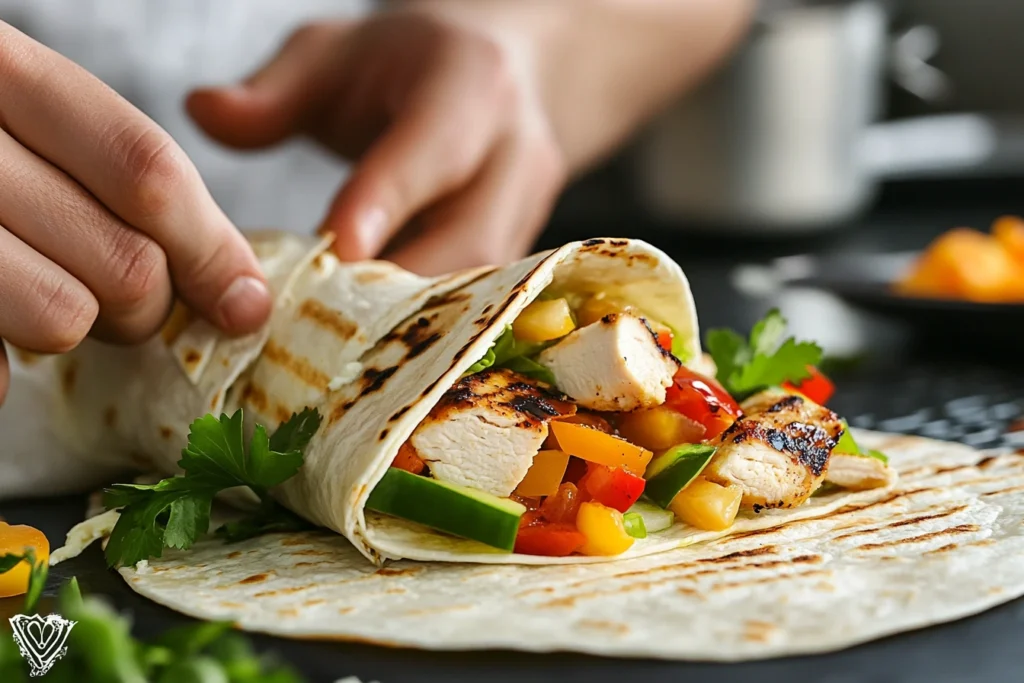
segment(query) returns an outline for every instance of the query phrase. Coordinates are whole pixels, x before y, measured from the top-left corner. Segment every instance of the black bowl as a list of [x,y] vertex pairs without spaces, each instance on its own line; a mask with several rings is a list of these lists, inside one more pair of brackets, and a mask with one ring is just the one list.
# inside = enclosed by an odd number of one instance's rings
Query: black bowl
[[947,343],[977,347],[1024,350],[1024,304],[977,303],[969,301],[911,297],[895,293],[892,286],[919,254],[914,252],[891,254],[853,253],[798,257],[776,261],[776,274],[784,286],[814,288],[829,292],[856,308],[885,318],[912,329],[915,333],[927,336],[929,343],[940,344]]

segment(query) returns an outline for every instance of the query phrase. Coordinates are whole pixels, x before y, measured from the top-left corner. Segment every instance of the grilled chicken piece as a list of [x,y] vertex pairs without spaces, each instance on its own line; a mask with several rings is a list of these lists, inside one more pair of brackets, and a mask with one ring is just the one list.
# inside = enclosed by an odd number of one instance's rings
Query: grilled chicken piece
[[836,453],[831,455],[825,481],[850,490],[865,490],[884,487],[892,484],[896,478],[895,470],[879,459],[866,455],[840,454]]
[[678,360],[658,345],[656,336],[644,319],[628,314],[609,314],[600,320],[577,330],[540,354],[539,361],[553,372],[559,388],[571,397],[579,406],[596,411],[625,412],[657,406],[665,402],[666,392],[679,366]]
[[842,422],[833,412],[801,397],[780,391],[769,390],[756,395],[741,405],[746,414],[712,442],[720,448],[703,473],[707,479],[723,485],[735,484],[743,490],[742,508],[751,508],[756,512],[766,508],[791,508],[802,504],[820,486],[828,471],[830,454],[843,432]]
[[559,396],[538,386],[526,377],[505,369],[490,369],[464,377],[448,390],[410,437],[410,443],[436,479],[477,489],[502,497],[508,496],[523,479],[548,434],[548,423],[552,418],[575,414],[576,407]]

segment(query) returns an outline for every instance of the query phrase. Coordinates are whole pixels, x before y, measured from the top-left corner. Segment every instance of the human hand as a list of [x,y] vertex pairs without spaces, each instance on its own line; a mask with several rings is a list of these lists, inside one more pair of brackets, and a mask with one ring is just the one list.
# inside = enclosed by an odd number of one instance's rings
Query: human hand
[[[139,343],[157,331],[170,311],[173,289],[195,311],[229,333],[248,333],[262,324],[270,313],[270,296],[253,251],[213,201],[192,164],[166,132],[85,70],[0,21],[0,337],[23,349],[43,353],[61,353],[76,347],[88,333],[115,343]],[[0,342],[0,403],[6,392],[10,371]]]
[[297,133],[311,136],[345,157],[358,160],[352,175],[331,204],[321,229],[337,233],[336,248],[341,259],[354,260],[381,256],[422,274],[436,274],[464,267],[505,262],[527,253],[566,179],[566,165],[547,118],[525,44],[497,40],[476,24],[452,21],[415,5],[363,21],[313,24],[295,32],[275,58],[239,86],[194,91],[186,104],[193,118],[213,138],[233,148],[250,149],[271,146]]

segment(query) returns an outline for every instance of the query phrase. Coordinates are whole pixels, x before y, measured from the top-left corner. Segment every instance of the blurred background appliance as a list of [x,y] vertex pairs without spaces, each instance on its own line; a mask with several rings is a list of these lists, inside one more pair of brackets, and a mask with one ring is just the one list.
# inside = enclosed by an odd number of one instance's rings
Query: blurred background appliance
[[632,200],[653,217],[692,229],[712,229],[718,232],[755,232],[793,235],[828,229],[858,217],[869,208],[883,181],[1024,176],[1024,94],[1015,65],[1024,64],[1024,42],[1019,38],[1024,22],[1024,2],[1013,0],[762,0],[757,20],[745,42],[724,67],[662,115],[641,135],[628,157]]

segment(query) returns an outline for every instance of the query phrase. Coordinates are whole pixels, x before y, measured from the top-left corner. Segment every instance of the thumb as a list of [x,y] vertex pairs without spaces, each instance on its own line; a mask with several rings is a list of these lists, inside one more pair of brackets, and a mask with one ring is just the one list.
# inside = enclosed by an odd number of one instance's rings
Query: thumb
[[324,23],[306,25],[293,33],[271,60],[241,83],[232,86],[200,88],[193,91],[186,100],[186,109],[195,122],[211,137],[225,145],[240,149],[256,149],[276,144],[291,136],[301,125],[305,117],[325,99],[339,58],[341,41],[346,33],[344,24]]

